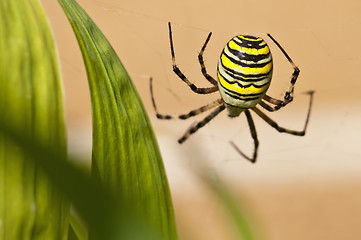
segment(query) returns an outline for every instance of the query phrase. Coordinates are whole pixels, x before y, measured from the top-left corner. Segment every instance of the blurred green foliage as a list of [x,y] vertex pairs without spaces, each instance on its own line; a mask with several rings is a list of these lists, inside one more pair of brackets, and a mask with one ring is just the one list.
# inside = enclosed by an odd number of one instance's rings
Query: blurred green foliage
[[[81,7],[73,0],[59,0],[77,38],[87,72],[91,96],[93,119],[93,140],[92,171],[90,175],[71,163],[76,159],[69,159],[67,155],[64,116],[64,104],[62,84],[54,41],[45,15],[38,0],[1,0],[0,6],[0,239],[163,239],[177,239],[177,234],[174,213],[168,183],[158,145],[143,105],[130,78],[112,47],[98,28]],[[204,179],[215,192],[232,215],[241,239],[254,239],[250,227],[226,189],[208,176],[204,175]],[[86,227],[76,218],[70,216],[70,202]]]

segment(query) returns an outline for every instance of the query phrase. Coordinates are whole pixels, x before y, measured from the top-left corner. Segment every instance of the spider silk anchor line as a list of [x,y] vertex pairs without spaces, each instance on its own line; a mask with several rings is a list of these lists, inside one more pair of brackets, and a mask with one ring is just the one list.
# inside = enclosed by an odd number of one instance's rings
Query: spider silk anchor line
[[177,141],[182,144],[191,135],[204,126],[225,109],[228,109],[228,117],[237,117],[243,112],[245,113],[252,137],[254,141],[254,149],[252,157],[248,156],[241,151],[233,141],[229,142],[239,154],[253,163],[256,163],[259,143],[255,126],[250,110],[254,112],[271,126],[278,131],[298,136],[304,136],[308,125],[311,111],[314,91],[307,92],[310,96],[308,110],[303,130],[299,131],[295,130],[291,130],[280,126],[255,106],[259,105],[270,112],[276,111],[288,105],[293,99],[294,87],[300,71],[289,56],[277,41],[270,34],[266,34],[282,52],[294,69],[290,83],[282,100],[271,97],[266,94],[272,78],[273,64],[272,55],[267,44],[262,38],[246,35],[239,35],[232,38],[225,46],[220,57],[217,68],[217,80],[208,74],[203,59],[203,55],[207,45],[210,40],[212,33],[209,34],[198,56],[202,74],[212,85],[211,87],[199,88],[189,81],[176,64],[171,25],[170,21],[168,24],[173,71],[180,79],[188,85],[193,92],[200,94],[210,94],[219,91],[221,98],[199,108],[193,110],[186,114],[174,115],[160,114],[157,109],[154,98],[152,82],[152,77],[150,80],[150,87],[152,102],[158,119],[187,119],[214,108],[216,109],[196,124],[191,126],[183,136]]

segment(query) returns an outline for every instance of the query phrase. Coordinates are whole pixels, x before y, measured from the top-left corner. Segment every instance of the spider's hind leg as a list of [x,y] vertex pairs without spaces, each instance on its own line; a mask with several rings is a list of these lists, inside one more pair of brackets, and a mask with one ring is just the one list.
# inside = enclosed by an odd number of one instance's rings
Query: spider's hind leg
[[196,124],[191,126],[188,130],[178,141],[179,143],[183,143],[185,141],[193,134],[208,123],[209,122],[221,112],[226,108],[225,104],[222,104],[207,116],[201,121]]
[[258,115],[271,126],[277,130],[278,132],[282,132],[287,133],[293,135],[299,136],[303,136],[305,135],[309,120],[311,112],[314,91],[310,91],[306,93],[310,95],[310,97],[309,104],[306,119],[303,130],[299,131],[300,130],[293,130],[287,129],[278,125],[277,123],[261,111],[257,108],[256,107],[252,109],[257,115]]

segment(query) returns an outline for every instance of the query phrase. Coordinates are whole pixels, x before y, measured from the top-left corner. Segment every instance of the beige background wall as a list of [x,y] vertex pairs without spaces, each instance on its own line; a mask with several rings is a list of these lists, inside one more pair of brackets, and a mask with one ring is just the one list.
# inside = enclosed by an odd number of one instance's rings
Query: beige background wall
[[[361,1],[355,0],[335,1],[291,1],[275,0],[271,1],[231,0],[218,1],[164,0],[153,1],[79,0],[79,2],[102,30],[116,50],[136,85],[151,118],[163,155],[173,197],[180,239],[230,239],[234,237],[230,223],[217,200],[194,173],[194,167],[200,163],[205,167],[213,169],[221,180],[228,184],[261,235],[263,239],[281,240],[324,239],[361,239],[361,151],[360,147],[361,119],[361,56]],[[251,153],[253,145],[244,116],[230,120],[224,113],[181,146],[176,141],[192,123],[201,118],[187,121],[163,121],[155,119],[150,100],[149,87],[149,76],[154,77],[154,89],[160,112],[168,113],[183,113],[200,106],[218,97],[218,93],[208,96],[200,96],[193,93],[172,73],[167,28],[167,21],[172,21],[177,62],[191,80],[201,86],[209,86],[201,74],[197,59],[197,55],[208,33],[213,32],[205,57],[209,73],[215,76],[217,60],[224,44],[236,34],[250,34],[262,36],[268,41],[275,61],[274,76],[269,95],[281,98],[287,86],[293,69],[280,52],[265,35],[268,31],[279,41],[302,71],[296,87],[295,101],[284,110],[269,115],[283,126],[296,129],[302,129],[309,99],[301,93],[308,90],[316,91],[309,128],[305,137],[290,136],[278,133],[258,117],[254,117],[260,141],[259,160],[254,166],[240,156],[229,146],[228,141],[233,140],[247,152]],[[42,0],[51,22],[59,49],[66,94],[70,152],[86,159],[90,157],[91,114],[86,76],[78,46],[63,12],[56,1]]]

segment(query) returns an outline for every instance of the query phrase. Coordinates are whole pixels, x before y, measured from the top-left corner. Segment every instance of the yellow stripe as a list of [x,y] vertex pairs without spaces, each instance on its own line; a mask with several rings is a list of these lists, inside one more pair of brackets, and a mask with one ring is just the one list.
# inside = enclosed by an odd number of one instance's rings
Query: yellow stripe
[[232,49],[239,51],[244,52],[248,54],[257,55],[264,54],[268,54],[270,51],[267,45],[264,46],[266,47],[259,49],[253,48],[241,47],[232,40],[230,41],[229,42],[229,47]]
[[232,62],[226,55],[222,54],[221,57],[222,64],[226,67],[233,70],[240,72],[244,74],[267,74],[272,68],[272,62],[269,62],[268,64],[261,68],[247,67],[243,67],[239,65]]
[[244,39],[250,41],[260,41],[264,39],[261,38],[254,39],[252,38],[248,38],[242,35],[237,36],[242,39]]
[[231,84],[226,81],[220,74],[221,73],[217,72],[219,81],[220,81],[220,84],[227,89],[232,90],[241,94],[260,94],[264,92],[268,89],[270,83],[266,84],[266,85],[259,88],[257,88],[252,85],[251,85],[248,87],[242,87],[237,84],[238,83]]

